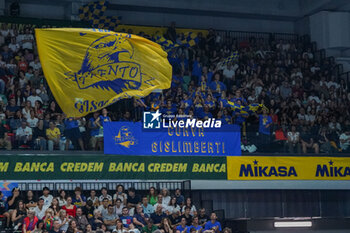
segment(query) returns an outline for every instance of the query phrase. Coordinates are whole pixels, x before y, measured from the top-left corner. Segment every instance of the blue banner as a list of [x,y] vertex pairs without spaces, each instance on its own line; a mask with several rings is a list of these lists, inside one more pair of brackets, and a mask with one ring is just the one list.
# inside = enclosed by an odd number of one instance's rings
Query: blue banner
[[104,122],[104,154],[110,154],[133,155],[177,155],[186,156],[190,155],[207,156],[234,156],[241,155],[241,151],[240,130],[238,125],[224,125],[218,129],[192,128],[174,128],[147,130],[142,129],[142,123],[138,122],[134,123],[130,122]]

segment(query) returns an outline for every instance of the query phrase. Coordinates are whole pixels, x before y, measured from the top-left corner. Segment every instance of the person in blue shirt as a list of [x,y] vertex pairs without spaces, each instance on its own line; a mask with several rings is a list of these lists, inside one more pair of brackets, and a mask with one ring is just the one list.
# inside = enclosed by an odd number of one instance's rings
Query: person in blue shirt
[[76,187],[74,191],[75,194],[72,199],[72,204],[76,206],[77,207],[82,207],[86,205],[86,200],[87,200],[85,196],[83,194],[82,196],[82,191],[80,187]]
[[212,95],[210,94],[208,94],[206,100],[205,99],[205,103],[209,108],[210,110],[214,110],[216,106],[215,102]]
[[221,94],[221,96],[218,100],[218,104],[220,107],[222,109],[228,106],[228,101],[226,97],[226,91],[222,91]]
[[207,66],[203,66],[202,71],[202,77],[204,76],[206,79],[208,83],[210,83],[212,79],[213,73],[214,72],[208,72],[208,68]]
[[213,116],[211,112],[209,111],[209,107],[208,105],[204,105],[204,111],[200,114],[202,115],[199,115],[200,118],[206,120],[210,118],[213,118]]
[[178,88],[181,84],[183,82],[183,78],[181,74],[176,74],[178,75],[173,75],[171,84],[171,88],[174,89]]
[[259,115],[259,134],[266,135],[270,136],[271,132],[270,133],[272,123],[273,123],[271,116],[267,115],[267,111],[269,111],[265,108],[263,108],[263,114]]
[[90,137],[91,135],[90,141],[90,145],[93,150],[95,150],[95,148],[98,148],[98,138],[95,136],[99,135],[99,128],[95,123],[95,122],[99,116],[100,115],[99,112],[94,112],[93,115],[94,116],[90,118],[88,122],[88,127],[90,130]]
[[130,216],[129,215],[129,211],[127,207],[124,207],[122,210],[122,216],[120,216],[120,220],[122,221],[124,227],[129,228],[129,225],[133,222],[133,218]]
[[181,220],[181,224],[176,227],[176,230],[178,230],[182,233],[189,233],[190,231],[189,232],[190,227],[186,225],[186,218],[182,217]]
[[68,117],[70,118],[66,118],[64,122],[65,126],[65,130],[64,134],[66,137],[66,150],[69,150],[70,141],[72,141],[73,144],[78,140],[79,145],[82,151],[83,149],[84,151],[84,146],[81,133],[80,132],[79,127],[78,118]]
[[210,221],[206,222],[205,226],[204,227],[204,232],[210,232],[214,233],[214,232],[218,233],[218,232],[222,231],[221,225],[220,222],[217,221],[217,217],[215,212],[212,212],[210,217]]
[[201,116],[203,112],[204,102],[204,100],[200,97],[202,96],[197,95],[195,98],[194,103],[193,103],[195,108],[194,111],[196,116]]
[[185,112],[188,112],[191,107],[192,107],[193,103],[192,99],[189,98],[187,93],[184,93],[183,95],[183,99],[181,105],[183,105],[183,106],[185,110]]
[[148,219],[149,221],[149,216],[143,212],[143,208],[139,203],[136,207],[136,212],[133,217],[133,222],[136,227],[141,228],[145,227],[147,224]]
[[196,59],[193,63],[192,70],[192,76],[193,76],[197,79],[195,80],[199,80],[201,78],[202,74],[202,70],[200,62],[200,57],[196,57]]
[[237,103],[239,101],[241,101],[241,104],[245,106],[246,105],[248,104],[247,101],[242,95],[240,90],[236,90],[235,95],[232,99],[232,102]]
[[167,217],[167,216],[164,212],[163,214],[162,208],[163,208],[161,204],[157,205],[155,212],[150,215],[150,217],[152,220],[155,226],[159,227],[163,218]]
[[111,118],[108,116],[108,112],[106,108],[103,108],[102,110],[102,114],[96,119],[95,124],[100,127],[103,127],[103,123],[106,122],[111,122]]
[[206,78],[205,76],[201,76],[199,83],[199,87],[201,92],[203,92],[207,91],[208,87],[208,83],[209,83]]
[[169,115],[173,115],[175,114],[177,110],[175,109],[177,108],[172,105],[172,101],[170,100],[168,100],[167,103],[166,107],[162,109],[161,113],[162,112],[164,114]]
[[273,123],[271,116],[268,115],[268,109],[264,108],[263,107],[262,114],[258,116],[259,120],[259,139],[260,139],[259,143],[261,147],[262,150],[266,149],[268,150],[269,148],[271,132],[271,127]]
[[196,217],[193,217],[192,221],[192,225],[190,227],[190,232],[194,230],[191,229],[195,229],[195,232],[200,232],[204,229],[203,228],[200,224],[199,226],[199,220],[198,216],[194,216]]
[[226,91],[226,85],[220,81],[220,74],[218,73],[216,73],[214,77],[214,81],[211,82],[209,86],[212,91],[215,98],[219,98],[221,94],[222,91]]
[[150,215],[150,214],[154,213],[154,209],[153,205],[149,204],[148,201],[147,195],[146,197],[145,195],[142,199],[142,203],[143,213]]

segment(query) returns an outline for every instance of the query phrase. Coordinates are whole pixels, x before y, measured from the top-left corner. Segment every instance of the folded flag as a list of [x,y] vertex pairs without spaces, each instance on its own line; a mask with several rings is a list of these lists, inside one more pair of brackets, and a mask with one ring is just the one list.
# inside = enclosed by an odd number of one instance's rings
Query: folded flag
[[222,61],[222,65],[227,65],[228,63],[232,63],[232,62],[237,60],[239,58],[239,54],[238,51],[234,51],[230,56],[226,58]]
[[158,44],[139,36],[99,29],[58,28],[54,29],[35,29],[39,55],[45,77],[56,100],[64,112],[70,117],[80,117],[96,111],[125,98],[146,96],[156,89],[170,89],[172,74],[172,68],[167,59],[167,55]]
[[89,21],[99,17],[102,17],[104,14],[108,6],[109,2],[104,0],[100,1],[91,2],[79,8],[78,12],[81,20]]
[[248,115],[256,112],[261,108],[267,108],[262,104],[258,104],[254,103],[247,106],[245,106],[229,101],[227,101],[229,108],[230,106],[232,110],[236,112],[244,115]]
[[121,16],[117,17],[118,16],[101,16],[90,21],[91,23],[92,28],[106,29],[108,30],[115,31],[120,23],[121,19]]

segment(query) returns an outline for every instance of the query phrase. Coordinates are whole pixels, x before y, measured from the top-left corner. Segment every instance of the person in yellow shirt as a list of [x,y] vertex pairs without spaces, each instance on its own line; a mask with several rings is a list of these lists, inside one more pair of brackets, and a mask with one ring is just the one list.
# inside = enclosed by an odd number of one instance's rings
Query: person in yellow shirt
[[64,150],[65,144],[60,140],[61,138],[60,130],[57,128],[53,122],[51,122],[49,123],[49,127],[46,131],[46,135],[48,140],[48,147],[49,151],[53,151],[54,147],[54,145],[59,145],[60,150]]

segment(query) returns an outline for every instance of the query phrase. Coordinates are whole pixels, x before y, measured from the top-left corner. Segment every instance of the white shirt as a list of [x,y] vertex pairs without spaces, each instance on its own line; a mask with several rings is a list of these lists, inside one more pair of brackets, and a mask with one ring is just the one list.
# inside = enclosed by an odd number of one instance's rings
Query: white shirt
[[117,216],[122,215],[122,210],[124,207],[124,206],[122,203],[119,208],[116,206],[114,206],[115,212],[115,214],[119,215]]
[[25,86],[28,82],[29,81],[25,78],[22,79],[21,77],[19,80],[19,86],[20,88],[24,88]]
[[342,133],[339,138],[339,140],[346,140],[346,142],[344,143],[340,142],[340,145],[341,149],[345,150],[348,149],[349,145],[350,147],[350,144],[348,140],[350,139],[350,135],[346,135],[345,133]]
[[49,194],[46,198],[43,194],[40,198],[44,199],[44,205],[47,209],[51,204],[53,199],[53,196]]
[[38,120],[39,119],[34,117],[33,119],[31,118],[27,118],[27,122],[29,125],[29,127],[33,128],[37,126]]
[[315,101],[316,103],[320,103],[321,102],[319,98],[320,97],[314,96],[309,96],[308,101],[316,100]]
[[297,142],[299,139],[299,132],[293,132],[295,133],[291,132],[288,132],[287,134],[289,138],[290,138],[292,142]]
[[98,198],[98,197],[95,196],[92,200],[91,196],[87,198],[87,200],[91,200],[94,204],[95,203],[100,200]]
[[103,200],[104,198],[108,198],[109,201],[112,201],[112,197],[111,196],[107,194],[107,196],[105,197],[102,195],[99,197],[99,201],[102,202],[103,202]]
[[13,52],[17,52],[20,48],[20,45],[18,43],[12,44],[12,43],[8,45],[9,49],[13,51]]
[[[130,233],[132,232],[135,233],[140,233],[139,229],[135,228],[133,229],[129,229],[129,231],[126,231]],[[119,231],[120,231],[120,230],[119,229]],[[119,232],[118,231],[118,233],[119,233]]]
[[[196,212],[196,208],[193,204],[190,211],[190,215],[194,216],[194,212]],[[183,214],[185,211],[185,207],[187,206],[183,206],[182,211]]]
[[[168,205],[160,204],[162,205],[162,212],[166,212],[166,211],[168,207]],[[158,203],[157,202],[154,206],[155,211],[156,210],[158,205],[161,205]]]
[[34,41],[34,38],[32,34],[21,34],[23,35],[19,35],[19,37],[22,44],[22,48],[24,49],[28,49],[32,50],[33,48],[33,43],[31,42],[22,42],[22,41],[26,40],[30,40]]
[[180,211],[180,206],[178,205],[174,206],[176,207],[172,206],[167,206],[167,211],[171,214],[176,213],[174,212]]
[[36,63],[33,61],[29,63],[29,66],[33,67],[34,70],[38,70],[42,67],[41,66],[40,62]]
[[39,220],[42,220],[45,216],[45,212],[48,207],[46,207],[45,204],[42,208],[42,210],[40,210],[38,206],[34,208],[35,213],[36,217],[38,217]]
[[[60,227],[61,232],[62,231],[65,231],[66,232],[68,228],[69,224],[69,221],[66,221],[66,223]],[[65,220],[61,220],[59,217],[58,220],[61,225],[64,221]]]
[[106,208],[105,209],[103,205],[100,205],[98,208],[98,209],[101,213],[103,217],[106,213],[108,213],[108,207]]
[[23,117],[27,119],[29,119],[31,117],[30,114],[30,108],[27,112],[25,108],[23,108],[22,111]]
[[26,126],[24,129],[21,127],[19,127],[16,131],[16,136],[21,136],[19,137],[24,136],[28,136],[32,135],[32,129],[30,127]]
[[64,206],[65,204],[66,206],[66,202],[67,203],[65,199],[60,199],[62,198],[57,197],[59,204],[60,207]]
[[226,67],[223,71],[223,75],[227,78],[231,78],[230,79],[234,76],[235,76],[235,70],[234,72],[233,67],[230,68],[232,69],[227,69]]
[[34,96],[32,95],[28,97],[27,100],[31,102],[31,106],[34,107],[35,107],[35,103],[36,101],[40,101],[42,104],[42,99],[38,96]]
[[165,196],[167,197],[163,197],[162,200],[162,205],[168,206],[169,202],[170,204],[171,197],[169,196]]
[[117,200],[119,198],[122,202],[123,204],[124,200],[127,200],[127,195],[124,193],[120,194],[122,195],[116,194],[113,195],[113,200]]

